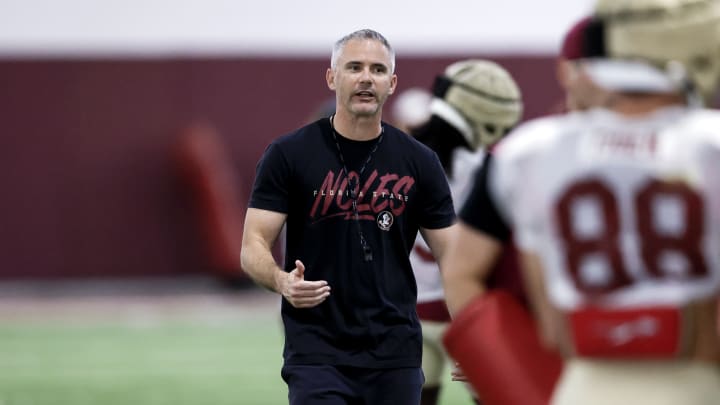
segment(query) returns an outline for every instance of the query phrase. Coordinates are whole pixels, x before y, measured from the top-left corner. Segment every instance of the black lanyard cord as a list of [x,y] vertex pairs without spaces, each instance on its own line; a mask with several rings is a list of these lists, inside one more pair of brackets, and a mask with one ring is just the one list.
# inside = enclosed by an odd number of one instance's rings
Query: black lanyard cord
[[357,206],[359,195],[360,179],[368,164],[371,160],[375,152],[378,148],[384,137],[384,127],[382,127],[380,135],[376,143],[375,143],[358,171],[358,184],[351,178],[338,140],[338,136],[334,127],[334,115],[329,117],[333,138],[335,143],[342,169],[346,176],[349,190],[349,195],[352,201],[352,205],[354,221],[356,224],[365,262],[369,262],[373,260],[372,251],[362,231],[360,224],[359,212]]

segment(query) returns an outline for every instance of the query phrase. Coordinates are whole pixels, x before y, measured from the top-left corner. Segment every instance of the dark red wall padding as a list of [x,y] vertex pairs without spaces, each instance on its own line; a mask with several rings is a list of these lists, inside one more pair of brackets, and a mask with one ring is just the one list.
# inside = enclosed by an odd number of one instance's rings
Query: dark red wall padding
[[[0,60],[0,262],[0,278],[41,278],[102,276],[166,275],[208,272],[214,265],[197,219],[192,191],[178,172],[172,151],[187,124],[206,122],[215,129],[238,179],[238,195],[247,198],[251,185],[256,162],[270,140],[304,123],[321,103],[333,95],[324,84],[328,59],[219,57],[211,59],[55,60]],[[554,78],[553,57],[493,57],[515,75],[527,99],[526,118],[545,114],[560,98]],[[399,90],[413,86],[429,87],[446,65],[468,55],[453,57],[418,57],[398,59]]]
[[244,219],[247,197],[243,194],[245,187],[231,163],[231,156],[227,153],[228,147],[212,127],[206,124],[194,124],[182,131],[176,149],[176,154],[179,171],[190,189],[195,207],[195,215],[204,247],[212,264],[212,271],[221,278],[233,281],[247,277],[239,268],[239,254],[242,242]]

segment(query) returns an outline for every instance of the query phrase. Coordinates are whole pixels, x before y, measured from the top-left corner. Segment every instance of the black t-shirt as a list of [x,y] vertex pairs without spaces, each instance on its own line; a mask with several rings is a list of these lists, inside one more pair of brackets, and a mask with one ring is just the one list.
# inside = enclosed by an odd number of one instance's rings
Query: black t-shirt
[[372,251],[373,261],[365,261],[348,189],[348,180],[343,170],[329,120],[324,118],[271,142],[258,164],[255,182],[249,207],[287,213],[286,256],[284,268],[291,271],[297,258],[306,265],[305,280],[327,280],[332,294],[319,306],[308,309],[296,309],[283,299],[282,314],[285,330],[285,364],[331,364],[373,368],[420,367],[422,343],[420,326],[415,311],[416,285],[408,257],[419,227],[434,229],[450,226],[455,220],[452,199],[443,170],[435,153],[398,129],[383,123],[382,139],[358,180],[358,171],[378,140],[354,141],[337,136],[354,185],[359,183],[358,207],[361,229]]
[[473,185],[470,194],[459,212],[459,218],[466,224],[503,243],[503,251],[484,282],[488,289],[503,289],[509,292],[522,303],[527,304],[527,299],[524,285],[517,258],[517,253],[512,238],[512,233],[510,227],[502,217],[492,197],[489,187],[489,178],[490,172],[493,168],[493,161],[492,154],[488,153],[485,157],[483,164],[480,169],[476,172]]
[[459,217],[464,222],[478,230],[503,242],[509,242],[511,239],[511,232],[510,228],[499,212],[490,194],[489,185],[489,173],[492,169],[493,162],[492,153],[486,154],[482,165],[475,175],[473,186],[468,197],[464,203],[459,213]]

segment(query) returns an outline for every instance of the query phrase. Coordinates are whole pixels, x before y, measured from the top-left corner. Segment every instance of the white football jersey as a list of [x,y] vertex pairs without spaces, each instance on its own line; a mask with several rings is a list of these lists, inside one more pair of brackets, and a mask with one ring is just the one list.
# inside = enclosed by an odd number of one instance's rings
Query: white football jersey
[[[418,233],[410,257],[411,263],[416,280],[418,292],[417,301],[420,303],[438,300],[444,300],[444,292],[441,276],[438,265],[431,257],[430,250],[421,235]],[[472,186],[473,175],[481,163],[484,156],[484,150],[473,153],[463,148],[457,148],[453,153],[453,176],[448,179],[452,197],[456,208],[461,206],[467,197]]]
[[516,244],[522,249],[536,253],[542,259],[549,296],[554,304],[565,311],[590,303],[611,307],[654,305],[680,305],[690,300],[711,296],[720,292],[720,112],[672,106],[641,118],[628,118],[600,109],[534,120],[522,125],[499,146],[489,173],[489,189],[494,203],[513,229]]

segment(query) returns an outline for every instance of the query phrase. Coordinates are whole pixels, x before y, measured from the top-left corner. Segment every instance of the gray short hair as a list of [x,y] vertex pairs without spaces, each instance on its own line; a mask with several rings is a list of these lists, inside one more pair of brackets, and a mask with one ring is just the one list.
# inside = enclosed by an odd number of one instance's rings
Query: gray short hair
[[389,69],[392,74],[394,72],[395,64],[395,52],[386,38],[378,32],[370,29],[362,29],[353,32],[336,41],[333,47],[331,58],[331,68],[335,69],[339,58],[345,46],[350,40],[357,39],[375,40],[383,44],[389,52],[391,59]]

